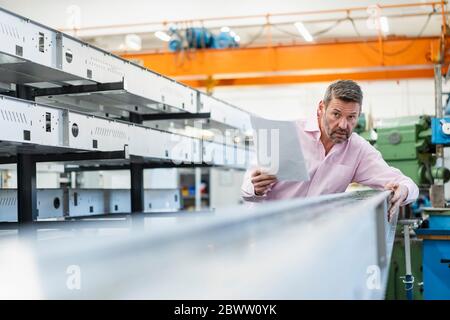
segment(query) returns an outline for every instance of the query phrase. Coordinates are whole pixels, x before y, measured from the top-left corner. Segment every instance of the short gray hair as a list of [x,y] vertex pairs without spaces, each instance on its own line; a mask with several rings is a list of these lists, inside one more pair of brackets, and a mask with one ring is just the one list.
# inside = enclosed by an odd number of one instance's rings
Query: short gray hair
[[323,102],[327,106],[333,98],[339,99],[345,102],[355,102],[362,106],[363,94],[361,89],[359,85],[355,82],[351,80],[338,80],[329,85],[326,90]]

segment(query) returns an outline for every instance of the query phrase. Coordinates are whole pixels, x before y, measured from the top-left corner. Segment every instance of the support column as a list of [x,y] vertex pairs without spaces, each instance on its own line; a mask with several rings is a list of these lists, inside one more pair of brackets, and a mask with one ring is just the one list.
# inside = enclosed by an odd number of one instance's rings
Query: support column
[[[143,164],[139,163],[130,163],[131,188],[130,192],[131,198],[131,213],[140,212],[144,212],[144,181],[143,176],[144,168]],[[134,113],[130,113],[130,117],[129,118],[130,122],[141,124],[142,122],[142,116],[138,114]]]
[[144,189],[143,168],[143,164],[137,163],[131,163],[130,167],[131,183],[131,213],[138,212],[144,212]]
[[18,203],[17,207],[18,213],[18,220],[19,224],[24,223],[30,223],[36,220],[38,215],[36,191],[36,163],[32,157],[32,155],[26,154],[18,154],[17,159],[17,197]]

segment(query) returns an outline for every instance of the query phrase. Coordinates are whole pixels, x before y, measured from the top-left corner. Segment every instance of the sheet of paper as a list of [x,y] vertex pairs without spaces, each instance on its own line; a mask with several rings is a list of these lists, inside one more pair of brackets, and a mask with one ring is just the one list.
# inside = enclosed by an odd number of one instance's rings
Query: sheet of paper
[[297,126],[294,121],[286,121],[270,120],[252,115],[251,120],[256,150],[257,165],[265,172],[276,175],[279,181],[304,181],[309,180],[308,171],[304,158],[299,138]]

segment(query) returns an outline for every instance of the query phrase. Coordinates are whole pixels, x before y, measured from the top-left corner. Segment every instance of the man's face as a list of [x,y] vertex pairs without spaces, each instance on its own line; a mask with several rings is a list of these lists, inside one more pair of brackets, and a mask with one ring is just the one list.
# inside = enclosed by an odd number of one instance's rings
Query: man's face
[[323,101],[320,102],[318,112],[319,120],[321,124],[321,133],[327,135],[334,144],[341,143],[347,140],[356,126],[360,112],[360,105],[355,102],[346,102],[339,99],[333,98],[325,108]]

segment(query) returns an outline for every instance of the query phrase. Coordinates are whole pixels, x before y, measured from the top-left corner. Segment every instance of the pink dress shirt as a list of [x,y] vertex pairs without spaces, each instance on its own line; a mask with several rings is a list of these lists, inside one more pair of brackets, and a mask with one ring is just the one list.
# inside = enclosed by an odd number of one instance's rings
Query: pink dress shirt
[[333,146],[327,155],[320,139],[320,131],[317,118],[307,120],[297,120],[299,137],[310,177],[309,181],[279,181],[273,184],[265,195],[256,197],[250,174],[256,167],[249,168],[245,174],[241,190],[242,197],[248,201],[276,200],[300,197],[307,197],[344,192],[350,183],[355,182],[377,189],[384,189],[385,184],[392,182],[403,184],[408,188],[408,196],[403,205],[413,202],[418,197],[419,191],[417,186],[410,178],[403,175],[400,170],[389,166],[383,159],[380,153],[368,142],[354,132],[347,141]]

